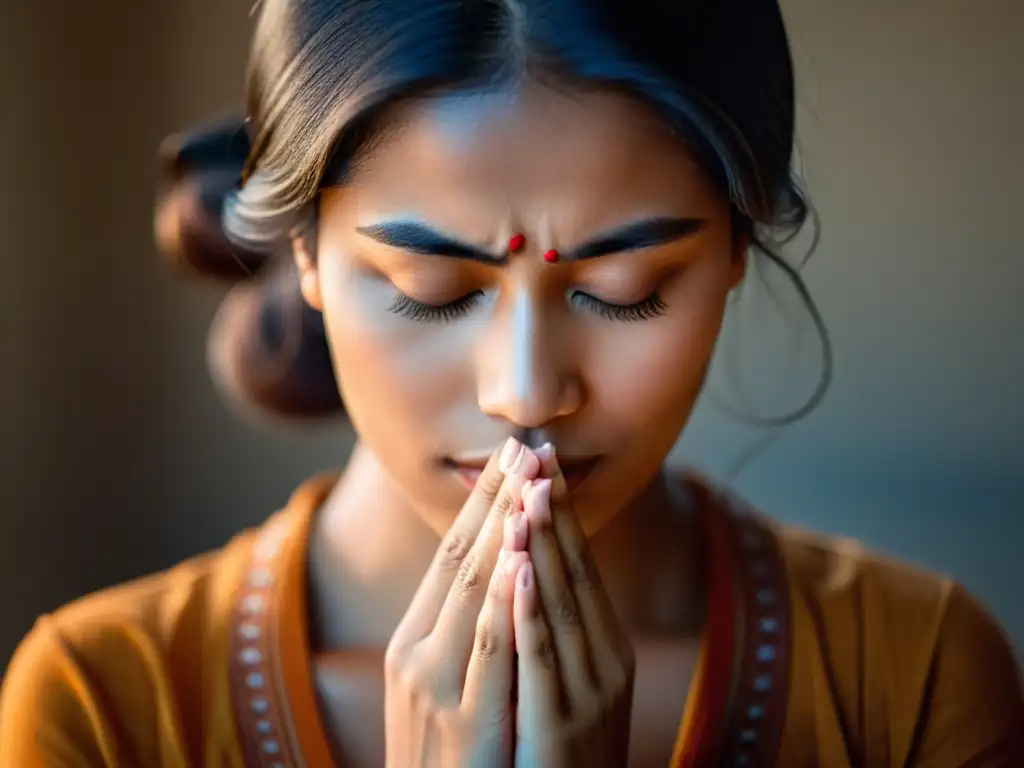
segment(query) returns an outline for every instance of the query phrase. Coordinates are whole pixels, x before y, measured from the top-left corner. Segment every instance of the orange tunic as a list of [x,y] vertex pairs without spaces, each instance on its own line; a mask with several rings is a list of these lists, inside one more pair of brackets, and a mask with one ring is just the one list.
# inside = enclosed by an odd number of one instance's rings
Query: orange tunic
[[[872,555],[852,542],[813,536],[780,526],[706,486],[694,484],[701,495],[714,594],[701,659],[681,725],[673,765],[863,766],[1024,767],[1024,698],[1013,652],[994,620],[955,583]],[[287,506],[259,529],[241,534],[219,551],[186,562],[166,572],[88,596],[39,619],[9,665],[0,696],[0,767],[22,768],[37,766],[304,766],[327,768],[331,761],[316,702],[305,625],[306,544],[311,520],[333,480],[321,477],[301,486]]]

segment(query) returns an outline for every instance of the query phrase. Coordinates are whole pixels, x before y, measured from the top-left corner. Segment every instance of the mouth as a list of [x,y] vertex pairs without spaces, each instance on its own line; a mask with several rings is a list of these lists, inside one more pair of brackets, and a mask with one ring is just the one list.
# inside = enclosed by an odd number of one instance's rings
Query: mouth
[[[600,457],[565,457],[559,456],[558,461],[569,491],[573,492],[581,486],[591,474],[599,462]],[[473,490],[486,464],[486,459],[459,461],[446,457],[443,462],[446,469],[452,472],[466,489]]]

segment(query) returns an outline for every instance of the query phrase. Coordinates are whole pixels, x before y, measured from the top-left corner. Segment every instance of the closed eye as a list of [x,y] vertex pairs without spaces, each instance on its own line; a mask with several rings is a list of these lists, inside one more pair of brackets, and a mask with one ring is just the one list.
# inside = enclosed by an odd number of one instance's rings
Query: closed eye
[[440,322],[445,323],[454,321],[469,313],[483,295],[483,291],[477,290],[451,302],[439,305],[432,305],[415,300],[400,292],[387,311],[420,322]]
[[[436,322],[445,323],[457,320],[471,312],[483,295],[482,291],[476,290],[451,302],[438,305],[427,304],[400,293],[388,308],[390,312],[418,322]],[[606,319],[621,322],[635,322],[652,319],[664,314],[667,306],[657,291],[637,303],[626,305],[610,303],[577,290],[571,297],[572,303],[585,310]]]
[[585,293],[576,290],[571,297],[573,303],[606,319],[622,322],[635,322],[645,320],[649,320],[664,314],[667,307],[660,295],[656,291],[640,301],[629,305],[621,305],[607,302]]

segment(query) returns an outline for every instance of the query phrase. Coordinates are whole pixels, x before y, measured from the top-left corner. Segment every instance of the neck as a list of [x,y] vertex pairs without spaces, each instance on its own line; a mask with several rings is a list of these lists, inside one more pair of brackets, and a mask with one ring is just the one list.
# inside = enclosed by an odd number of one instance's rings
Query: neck
[[686,487],[669,473],[661,470],[631,502],[590,538],[589,543],[606,589],[620,619],[633,636],[663,636],[698,635],[703,617],[703,560],[696,516],[697,506]]
[[[357,444],[344,476],[321,508],[311,537],[309,571],[313,645],[318,650],[384,646],[396,627],[428,567],[440,538],[422,521],[369,449]],[[697,536],[692,504],[679,486],[660,472],[637,497],[589,540],[603,581],[622,622],[636,636],[697,635],[702,614],[700,546]]]

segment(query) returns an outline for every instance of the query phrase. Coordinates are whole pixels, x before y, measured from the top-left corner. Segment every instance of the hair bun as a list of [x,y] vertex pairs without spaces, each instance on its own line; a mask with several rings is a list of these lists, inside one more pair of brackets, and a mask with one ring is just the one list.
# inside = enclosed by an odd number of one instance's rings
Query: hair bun
[[280,260],[267,270],[260,280],[233,287],[223,302],[211,327],[208,343],[208,363],[220,390],[233,403],[248,411],[294,419],[312,419],[343,414],[343,407],[334,374],[321,314],[310,308],[302,298],[296,268],[290,260]]
[[249,154],[251,146],[244,119],[234,117],[211,123],[183,134],[177,134],[167,138],[160,147],[159,158],[164,178],[179,178],[189,172],[211,170],[220,168],[235,171],[239,177]]
[[163,142],[159,152],[162,188],[155,212],[155,237],[159,250],[172,263],[192,273],[233,281],[249,278],[262,267],[270,255],[241,247],[229,240],[222,226],[222,211],[226,197],[238,188],[249,147],[244,121],[234,118],[169,138]]
[[250,145],[242,119],[223,121],[167,139],[159,150],[162,187],[155,211],[155,236],[160,251],[169,261],[188,272],[240,283],[229,291],[211,327],[208,343],[208,363],[216,384],[231,404],[249,412],[293,418],[318,418],[343,413],[320,313],[308,307],[302,297],[295,265],[287,255],[246,249],[231,241],[224,230],[222,213],[227,197],[239,188]]

